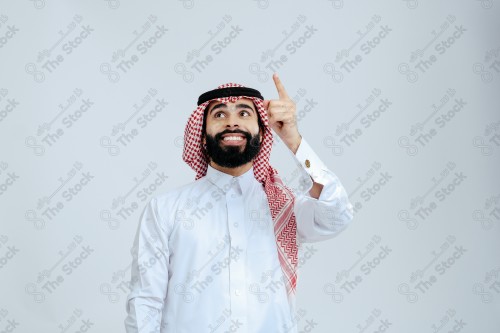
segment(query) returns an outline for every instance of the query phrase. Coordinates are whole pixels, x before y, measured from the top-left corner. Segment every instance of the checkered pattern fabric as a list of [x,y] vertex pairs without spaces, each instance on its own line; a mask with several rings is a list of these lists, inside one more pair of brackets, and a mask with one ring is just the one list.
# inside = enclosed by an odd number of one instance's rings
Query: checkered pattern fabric
[[[241,96],[229,96],[231,97],[215,98],[199,105],[189,118],[186,126],[184,136],[183,159],[196,173],[196,179],[204,177],[207,171],[208,163],[202,151],[202,132],[204,111],[210,102],[216,100],[223,103],[234,102],[241,98],[247,98],[253,100],[265,129],[260,151],[253,161],[254,176],[263,186],[268,199],[269,206],[274,225],[275,238],[278,246],[278,256],[285,279],[285,283],[288,294],[294,293],[296,288],[297,276],[296,272],[298,259],[298,249],[296,231],[297,226],[293,208],[295,199],[291,190],[284,185],[276,170],[270,165],[269,161],[273,140],[272,130],[269,126],[267,111],[264,107],[263,100],[255,97]],[[243,87],[242,85],[234,83],[219,85],[218,89],[230,87]]]

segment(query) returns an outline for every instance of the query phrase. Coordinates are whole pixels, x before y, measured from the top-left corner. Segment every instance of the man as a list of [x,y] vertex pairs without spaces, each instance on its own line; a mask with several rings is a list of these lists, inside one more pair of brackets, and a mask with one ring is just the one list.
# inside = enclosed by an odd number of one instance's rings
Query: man
[[[200,96],[198,106],[189,119],[185,130],[183,160],[196,171],[196,181],[152,198],[143,212],[134,242],[131,289],[127,299],[127,317],[125,321],[127,332],[210,332],[265,332],[297,332],[298,323],[295,308],[295,294],[298,245],[305,242],[314,242],[332,238],[345,228],[353,217],[353,208],[340,181],[321,161],[297,130],[295,103],[288,96],[277,74],[272,76],[278,92],[279,100],[264,100],[259,91],[236,84],[223,85]],[[308,180],[306,192],[293,192],[281,182],[276,170],[268,164],[273,138],[272,128],[300,163],[298,171]]]

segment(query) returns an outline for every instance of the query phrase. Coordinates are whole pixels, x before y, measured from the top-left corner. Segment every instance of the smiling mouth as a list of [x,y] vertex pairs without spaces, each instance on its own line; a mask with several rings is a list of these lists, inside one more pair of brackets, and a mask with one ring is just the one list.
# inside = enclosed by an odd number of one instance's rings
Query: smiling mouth
[[241,136],[227,136],[223,138],[222,141],[228,142],[241,141],[245,140],[245,138]]

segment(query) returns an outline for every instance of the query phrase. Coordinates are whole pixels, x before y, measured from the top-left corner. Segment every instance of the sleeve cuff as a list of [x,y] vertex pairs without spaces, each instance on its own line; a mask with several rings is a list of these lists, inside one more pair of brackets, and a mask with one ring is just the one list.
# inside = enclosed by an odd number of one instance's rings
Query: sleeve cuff
[[328,170],[326,166],[313,150],[307,142],[303,136],[301,142],[294,156],[299,164],[302,166],[303,170],[307,172],[315,182],[326,186],[328,179],[325,174]]

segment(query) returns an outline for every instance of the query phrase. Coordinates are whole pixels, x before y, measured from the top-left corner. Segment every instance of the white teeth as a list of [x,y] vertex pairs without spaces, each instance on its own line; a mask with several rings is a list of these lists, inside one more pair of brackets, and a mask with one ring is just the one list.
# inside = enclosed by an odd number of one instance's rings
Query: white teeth
[[239,141],[243,140],[243,138],[239,136],[226,136],[228,137],[224,137],[224,141]]

